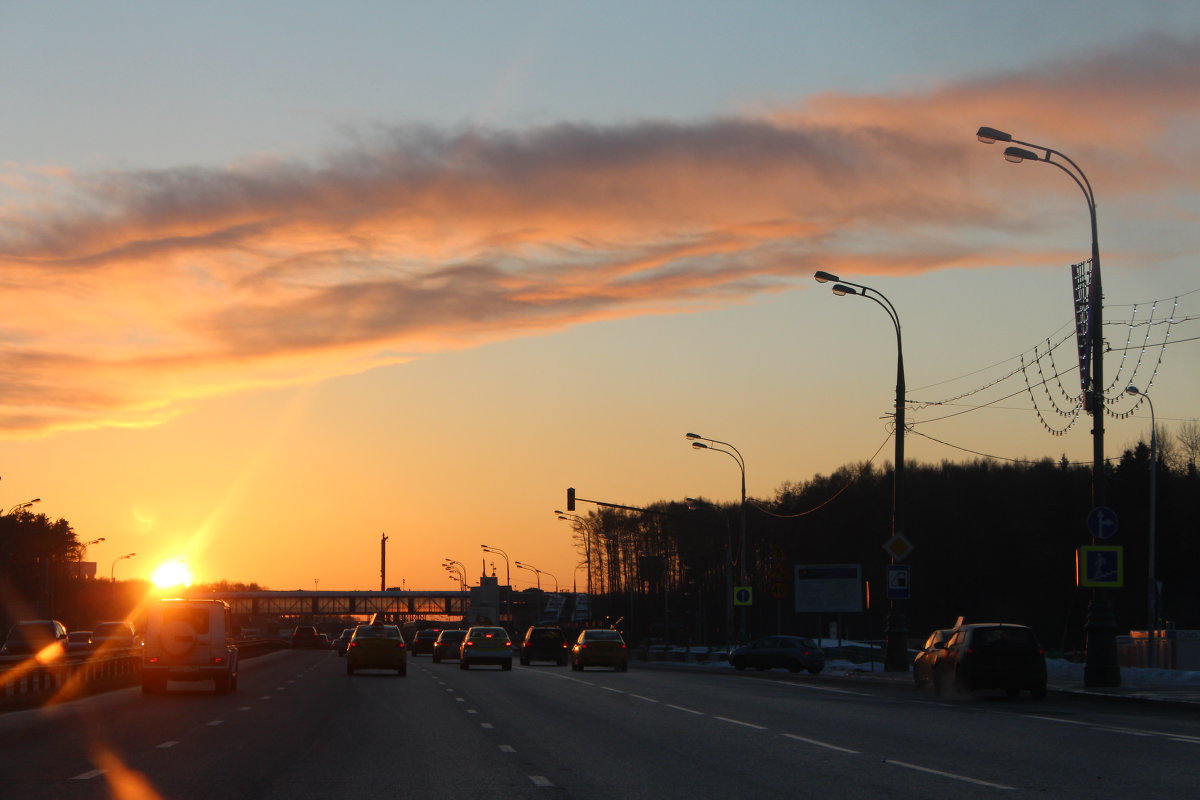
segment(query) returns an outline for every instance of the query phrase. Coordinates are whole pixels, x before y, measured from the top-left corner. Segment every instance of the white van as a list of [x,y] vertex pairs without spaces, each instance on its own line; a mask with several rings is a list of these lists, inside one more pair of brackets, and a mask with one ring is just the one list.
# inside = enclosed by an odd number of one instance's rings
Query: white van
[[164,692],[168,681],[213,681],[218,694],[236,691],[238,650],[234,642],[230,607],[222,600],[164,599],[153,602],[149,608],[144,638],[141,680],[143,693],[151,694]]

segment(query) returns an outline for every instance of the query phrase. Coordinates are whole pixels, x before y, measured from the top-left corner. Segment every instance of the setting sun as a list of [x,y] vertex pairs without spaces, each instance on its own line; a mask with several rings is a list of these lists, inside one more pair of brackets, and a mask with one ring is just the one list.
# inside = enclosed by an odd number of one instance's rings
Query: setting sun
[[191,585],[192,575],[186,564],[180,561],[170,561],[159,566],[152,575],[152,581],[156,587],[165,588]]

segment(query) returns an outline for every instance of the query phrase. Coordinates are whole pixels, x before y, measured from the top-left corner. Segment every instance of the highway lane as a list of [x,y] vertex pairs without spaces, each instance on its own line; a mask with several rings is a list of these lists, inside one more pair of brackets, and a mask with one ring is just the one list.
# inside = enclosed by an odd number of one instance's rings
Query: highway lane
[[0,716],[0,794],[6,798],[293,798],[471,797],[684,798],[724,796],[787,797],[818,792],[825,798],[963,796],[1193,796],[1197,784],[1200,722],[1189,712],[1057,699],[1039,703],[986,696],[957,702],[940,702],[926,693],[815,676],[754,675],[638,669],[620,673],[544,666],[459,670],[455,664],[410,657],[408,678],[382,672],[345,676],[343,660],[326,651],[287,651],[243,662],[240,692],[225,696],[179,683],[165,696],[144,697],[135,688],[63,705],[48,713],[17,712]]

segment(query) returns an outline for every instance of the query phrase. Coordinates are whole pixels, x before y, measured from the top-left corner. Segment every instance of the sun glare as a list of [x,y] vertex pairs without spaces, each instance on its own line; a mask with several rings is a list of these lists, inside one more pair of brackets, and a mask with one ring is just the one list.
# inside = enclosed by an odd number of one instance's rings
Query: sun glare
[[159,588],[168,588],[191,585],[192,575],[186,564],[180,561],[170,561],[159,566],[152,575],[152,583]]

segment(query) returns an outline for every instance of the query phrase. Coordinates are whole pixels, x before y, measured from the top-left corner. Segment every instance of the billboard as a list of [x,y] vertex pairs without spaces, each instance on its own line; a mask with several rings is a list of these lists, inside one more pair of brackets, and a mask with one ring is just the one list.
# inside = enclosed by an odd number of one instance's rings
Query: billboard
[[795,595],[795,612],[800,613],[850,613],[863,611],[863,589],[861,564],[833,564],[829,565],[796,565],[794,569]]

